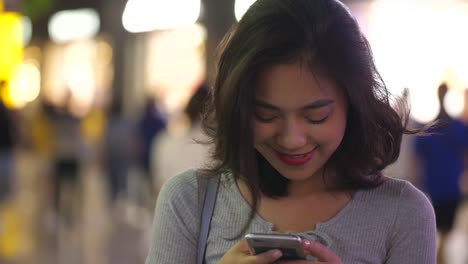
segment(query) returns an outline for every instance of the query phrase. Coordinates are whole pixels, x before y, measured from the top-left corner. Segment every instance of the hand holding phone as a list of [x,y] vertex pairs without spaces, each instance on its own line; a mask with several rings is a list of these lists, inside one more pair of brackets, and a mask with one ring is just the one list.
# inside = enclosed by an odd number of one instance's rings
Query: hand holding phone
[[307,256],[302,246],[302,239],[299,235],[285,234],[268,234],[253,233],[245,235],[245,238],[249,246],[250,251],[252,255],[256,255],[270,250],[277,249],[281,250],[282,254],[281,260],[305,260]]
[[222,264],[245,263],[250,263],[267,264],[276,263],[280,259],[282,255],[281,251],[277,249],[269,251],[256,255],[252,255],[249,249],[249,245],[245,239],[241,239],[243,240],[238,241],[235,245],[228,250],[219,261],[218,264]]

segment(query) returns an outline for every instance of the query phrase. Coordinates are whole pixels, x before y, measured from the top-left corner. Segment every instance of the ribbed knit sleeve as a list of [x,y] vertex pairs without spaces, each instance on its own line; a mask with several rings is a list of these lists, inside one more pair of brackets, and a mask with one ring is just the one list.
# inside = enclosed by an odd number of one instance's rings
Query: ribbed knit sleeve
[[389,242],[389,246],[386,264],[402,264],[406,263],[417,264],[436,264],[436,228],[434,211],[430,202],[423,193],[418,190],[411,184],[406,184],[401,190],[397,214],[392,227]]
[[198,196],[196,175],[194,171],[190,170],[172,178],[163,186],[159,194],[155,211],[154,216],[152,240],[146,262],[146,264],[165,264],[182,263],[186,264],[195,263],[196,259],[198,226]]

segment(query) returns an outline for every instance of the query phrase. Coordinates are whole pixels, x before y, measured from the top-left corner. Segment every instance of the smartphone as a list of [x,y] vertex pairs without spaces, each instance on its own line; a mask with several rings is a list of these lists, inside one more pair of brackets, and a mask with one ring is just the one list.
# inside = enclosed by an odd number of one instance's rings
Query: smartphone
[[271,233],[273,234],[257,233],[251,233],[244,236],[248,244],[251,254],[256,255],[273,249],[277,249],[281,250],[283,254],[281,258],[283,260],[303,260],[307,257],[303,249],[301,242],[301,237],[297,235],[287,234],[279,234]]

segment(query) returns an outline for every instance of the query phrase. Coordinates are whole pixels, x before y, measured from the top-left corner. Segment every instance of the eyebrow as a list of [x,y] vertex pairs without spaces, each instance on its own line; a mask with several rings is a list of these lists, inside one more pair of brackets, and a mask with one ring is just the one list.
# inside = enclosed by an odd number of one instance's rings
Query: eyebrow
[[[305,105],[300,108],[300,110],[304,111],[305,110],[312,110],[330,105],[330,104],[334,103],[334,100],[328,99],[321,99]],[[254,101],[255,106],[279,111],[281,109],[278,107],[268,103],[261,100],[255,99],[255,103]]]

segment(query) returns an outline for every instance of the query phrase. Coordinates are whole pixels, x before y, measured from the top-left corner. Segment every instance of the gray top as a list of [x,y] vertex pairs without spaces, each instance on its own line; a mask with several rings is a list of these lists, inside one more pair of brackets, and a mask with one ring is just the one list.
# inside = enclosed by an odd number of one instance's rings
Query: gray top
[[[388,178],[384,184],[371,190],[357,191],[350,202],[338,214],[328,221],[318,224],[315,230],[299,234],[305,236],[317,236],[329,244],[331,249],[346,263],[429,264],[436,263],[436,232],[434,211],[427,197],[407,181]],[[190,170],[172,178],[164,185],[158,197],[154,220],[152,242],[146,264],[186,263],[196,263],[197,240],[199,225],[199,216],[197,181],[195,171]],[[251,208],[242,196],[231,174],[222,174],[206,251],[206,264],[216,263],[237,241],[231,239],[239,233],[247,219]],[[254,218],[247,232],[273,232],[273,224],[262,219],[258,214]]]

